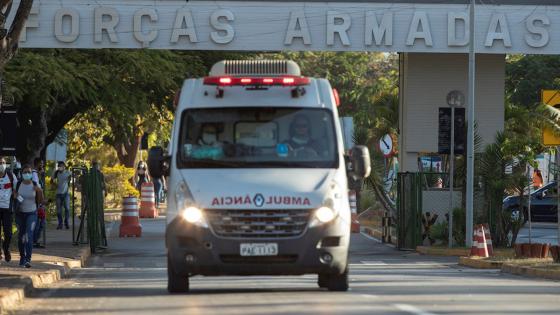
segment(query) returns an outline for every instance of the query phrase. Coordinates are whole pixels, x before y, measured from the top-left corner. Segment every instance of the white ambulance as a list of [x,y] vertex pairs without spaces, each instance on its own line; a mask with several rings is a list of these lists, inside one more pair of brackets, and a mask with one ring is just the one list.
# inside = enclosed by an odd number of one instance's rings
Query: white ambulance
[[[168,177],[166,244],[168,259],[168,292],[185,292],[189,290],[189,277],[197,275],[287,275],[318,274],[318,286],[333,291],[348,290],[348,254],[351,221],[347,189],[347,176],[368,177],[370,170],[369,152],[364,146],[353,147],[351,163],[346,163],[337,109],[338,96],[327,80],[301,76],[299,66],[292,61],[257,60],[253,61],[223,61],[214,65],[208,78],[187,79],[178,95],[171,142],[167,154],[160,148],[151,148],[148,162],[151,173],[165,173]],[[351,173],[347,169],[347,164],[354,164]]]

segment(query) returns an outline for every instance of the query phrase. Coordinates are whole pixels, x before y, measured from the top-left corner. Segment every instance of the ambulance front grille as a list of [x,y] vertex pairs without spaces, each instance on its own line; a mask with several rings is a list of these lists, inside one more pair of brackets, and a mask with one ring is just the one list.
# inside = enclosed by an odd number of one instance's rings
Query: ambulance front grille
[[210,209],[205,211],[206,217],[211,227],[215,234],[222,237],[235,238],[280,238],[295,237],[303,234],[309,221],[311,210],[307,209],[276,209],[272,210],[268,209],[257,210],[235,209]]
[[229,60],[225,62],[225,73],[231,75],[280,75],[288,73],[288,62],[285,60]]

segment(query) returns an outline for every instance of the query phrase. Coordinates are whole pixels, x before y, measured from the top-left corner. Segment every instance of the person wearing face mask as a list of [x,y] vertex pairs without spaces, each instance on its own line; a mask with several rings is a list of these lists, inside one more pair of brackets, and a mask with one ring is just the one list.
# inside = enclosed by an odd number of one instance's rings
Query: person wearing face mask
[[192,153],[191,157],[197,159],[207,159],[218,160],[222,158],[224,154],[223,143],[218,140],[218,130],[215,124],[203,124],[201,128],[201,132],[199,137],[197,141],[197,148]]
[[288,146],[289,150],[296,156],[315,157],[322,153],[322,149],[320,145],[316,140],[312,138],[311,130],[312,126],[310,119],[306,116],[302,114],[297,114],[294,119],[290,125],[290,131],[289,129],[290,138],[285,142]]
[[26,268],[31,268],[31,259],[33,244],[34,231],[37,221],[37,205],[43,203],[43,193],[38,183],[32,180],[32,168],[29,164],[22,168],[22,181],[16,185],[15,196],[18,201],[16,211],[16,224],[18,228],[18,247],[20,255],[20,260],[19,265]]
[[202,132],[200,137],[198,141],[198,144],[202,146],[210,146],[214,147],[222,145],[221,144],[218,140],[218,134],[217,130],[215,126],[210,124],[207,124],[202,127]]
[[136,171],[135,176],[135,185],[138,191],[141,192],[141,188],[143,183],[145,183],[150,182],[150,178],[147,169],[147,165],[143,162],[145,161],[139,161]]
[[11,261],[11,254],[9,248],[12,236],[12,197],[15,197],[14,189],[18,182],[16,176],[8,170],[6,157],[0,157],[0,236],[2,233],[2,228],[4,237],[3,242],[0,240],[2,247],[5,261],[7,262]]
[[66,169],[66,165],[63,161],[59,161],[57,165],[57,169],[53,175],[52,182],[57,186],[56,195],[56,203],[58,223],[57,230],[63,229],[63,209],[64,211],[64,226],[69,230],[69,221],[70,211],[69,202],[70,204],[69,195],[69,183],[71,179],[71,173]]

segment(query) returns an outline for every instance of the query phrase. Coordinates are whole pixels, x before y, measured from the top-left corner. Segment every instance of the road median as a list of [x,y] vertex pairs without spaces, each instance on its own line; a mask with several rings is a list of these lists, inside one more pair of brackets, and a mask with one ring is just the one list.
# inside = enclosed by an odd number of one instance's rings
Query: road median
[[524,276],[556,280],[560,280],[560,264],[554,263],[551,258],[535,259],[514,259],[473,257],[459,257],[459,264],[465,266],[478,269],[498,269],[505,273],[520,275]]

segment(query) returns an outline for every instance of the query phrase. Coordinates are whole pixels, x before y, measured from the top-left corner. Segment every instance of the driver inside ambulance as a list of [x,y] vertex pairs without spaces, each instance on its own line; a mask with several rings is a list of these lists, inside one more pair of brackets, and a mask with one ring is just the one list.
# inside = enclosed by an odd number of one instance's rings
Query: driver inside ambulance
[[290,151],[293,155],[300,157],[315,157],[323,153],[323,150],[319,142],[312,138],[312,125],[310,119],[305,115],[298,113],[290,125],[290,131],[289,129],[290,138],[285,143],[287,144]]

